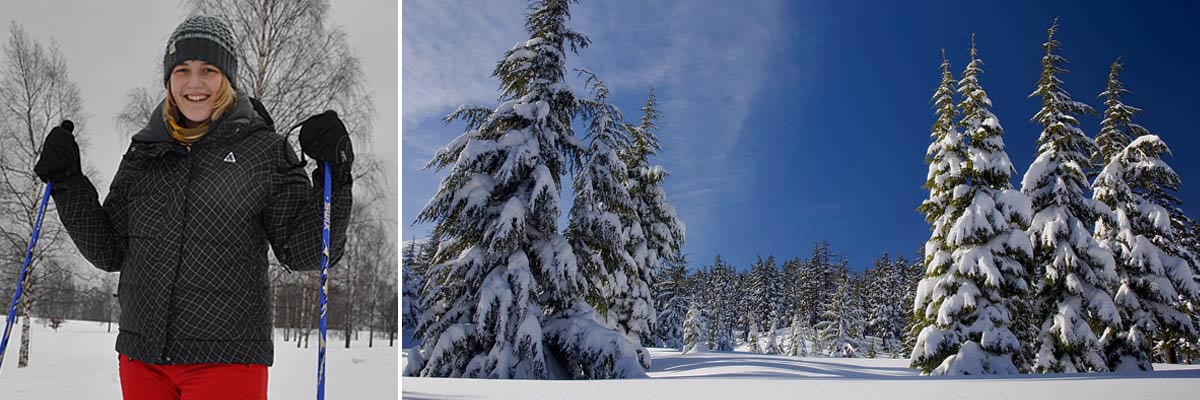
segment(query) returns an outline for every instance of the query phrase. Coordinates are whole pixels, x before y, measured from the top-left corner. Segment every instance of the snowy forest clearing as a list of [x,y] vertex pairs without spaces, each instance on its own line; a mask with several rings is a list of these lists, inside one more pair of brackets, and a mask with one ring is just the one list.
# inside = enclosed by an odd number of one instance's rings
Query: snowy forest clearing
[[[87,321],[66,321],[56,332],[36,321],[32,326],[34,340],[29,368],[17,369],[16,348],[11,348],[0,371],[0,399],[72,400],[77,399],[116,400],[121,398],[118,370],[117,355],[113,349],[117,333],[116,323],[111,333],[107,332],[106,323]],[[331,330],[327,349],[326,394],[330,399],[396,399],[397,347],[387,347],[387,336],[376,336],[373,348],[368,348],[366,333],[361,333],[359,341],[351,341],[351,349],[345,349],[340,336],[333,335]],[[314,330],[309,349],[297,349],[294,342],[282,342],[282,334],[276,333],[275,364],[270,368],[268,396],[272,399],[306,399],[315,398],[318,333]]]
[[[404,400],[525,399],[567,399],[574,400],[605,399],[744,399],[753,398],[856,399],[924,399],[935,393],[960,393],[971,399],[1145,399],[1188,398],[1200,389],[1200,365],[1178,365],[1154,364],[1156,372],[1018,375],[966,378],[917,376],[918,371],[908,368],[908,359],[795,357],[734,352],[717,352],[683,355],[671,349],[652,348],[653,365],[648,379],[584,381],[544,381],[426,378],[402,377]],[[405,362],[405,354],[401,354],[401,364]]]

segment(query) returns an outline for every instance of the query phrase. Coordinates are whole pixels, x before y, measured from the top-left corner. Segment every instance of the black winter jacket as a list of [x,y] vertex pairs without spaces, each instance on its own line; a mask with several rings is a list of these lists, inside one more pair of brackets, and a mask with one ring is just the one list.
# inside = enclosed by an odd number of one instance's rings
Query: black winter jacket
[[[118,295],[122,311],[116,351],[131,358],[157,364],[224,363],[273,364],[272,318],[267,251],[269,244],[278,259],[290,270],[316,270],[320,268],[322,215],[322,167],[313,173],[315,186],[306,175],[292,148],[253,108],[248,97],[240,94],[232,110],[211,125],[208,133],[189,148],[171,138],[161,118],[161,107],[151,114],[148,126],[136,134],[118,169],[103,206],[91,181],[80,175],[54,184],[52,192],[60,218],[82,255],[99,269],[121,272]],[[333,189],[331,224],[331,267],[341,257],[352,202],[350,164],[333,167]]]

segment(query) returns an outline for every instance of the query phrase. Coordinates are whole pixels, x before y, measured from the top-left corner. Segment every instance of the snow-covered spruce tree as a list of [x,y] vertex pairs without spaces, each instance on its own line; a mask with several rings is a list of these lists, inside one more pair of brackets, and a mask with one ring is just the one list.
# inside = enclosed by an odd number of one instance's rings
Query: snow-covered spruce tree
[[778,319],[773,317],[769,323],[769,328],[761,333],[766,336],[764,339],[760,339],[759,342],[761,343],[762,353],[772,355],[783,353],[776,337],[776,329],[774,328],[778,323]]
[[685,354],[697,352],[705,352],[709,351],[709,339],[708,334],[710,330],[709,321],[699,302],[692,300],[688,309],[686,319],[683,325],[683,345],[682,352]]
[[800,297],[798,301],[801,314],[808,319],[807,323],[811,326],[818,322],[822,311],[822,305],[827,303],[834,290],[834,281],[832,272],[833,264],[833,255],[828,242],[822,241],[814,244],[809,259],[803,262],[801,268]]
[[620,152],[620,156],[626,167],[625,185],[630,197],[633,214],[624,224],[624,237],[629,238],[625,245],[627,251],[633,259],[636,269],[629,271],[629,294],[626,298],[624,308],[630,322],[626,324],[630,335],[640,335],[643,344],[652,341],[656,312],[651,297],[650,288],[655,280],[653,275],[661,266],[662,261],[681,250],[685,235],[685,225],[678,220],[674,208],[668,200],[662,184],[668,174],[661,166],[651,164],[648,159],[660,150],[656,121],[660,116],[654,91],[650,86],[646,103],[642,109],[643,114],[639,124],[635,126],[630,124],[625,127],[631,136],[632,144]]
[[[632,145],[620,153],[628,174],[625,183],[639,221],[639,226],[645,239],[644,247],[631,243],[630,253],[647,274],[657,269],[661,261],[680,250],[685,240],[686,229],[684,224],[677,217],[674,208],[668,200],[662,185],[668,174],[662,166],[650,164],[649,158],[662,150],[659,143],[657,121],[661,116],[658,109],[653,87],[649,87],[646,104],[641,109],[643,114],[637,126],[626,126],[632,137]],[[635,230],[635,226],[631,224],[626,229]]]
[[1170,211],[1151,199],[1172,197],[1168,190],[1177,190],[1181,182],[1178,176],[1161,158],[1161,154],[1170,154],[1166,144],[1157,136],[1131,121],[1131,116],[1141,110],[1123,104],[1119,98],[1128,92],[1118,79],[1122,66],[1119,60],[1112,64],[1106,91],[1100,94],[1106,98],[1106,109],[1102,127],[1100,154],[1107,162],[1093,184],[1095,199],[1111,207],[1116,215],[1116,220],[1097,220],[1095,238],[1114,252],[1120,282],[1113,301],[1121,314],[1121,327],[1108,327],[1100,340],[1109,369],[1116,371],[1152,370],[1151,355],[1154,340],[1161,337],[1196,337],[1195,326],[1181,299],[1195,300],[1200,298],[1193,276],[1192,257],[1170,222]]
[[[759,340],[761,336],[761,332],[758,327],[758,323],[754,321],[749,321],[747,337],[746,343],[749,349],[750,353],[762,353],[762,352]],[[748,319],[751,317],[747,314],[744,318]]]
[[790,333],[787,344],[787,349],[785,354],[789,356],[804,356],[808,355],[808,351],[806,343],[806,336],[808,328],[806,324],[807,319],[799,314],[793,316],[790,328]]
[[691,295],[687,283],[687,261],[684,255],[677,253],[665,261],[664,267],[656,277],[655,290],[655,302],[658,313],[658,320],[656,329],[655,346],[683,349],[683,324],[689,309],[688,299]]
[[722,260],[718,254],[715,259],[710,271],[707,275],[706,289],[709,293],[707,297],[711,305],[706,307],[711,308],[710,321],[709,346],[710,350],[726,352],[734,350],[734,344],[733,331],[738,319],[737,309],[739,300],[736,291],[736,282],[738,276],[731,266]]
[[1103,371],[1108,369],[1099,346],[1096,329],[1119,325],[1121,321],[1108,289],[1116,280],[1114,259],[1110,251],[1096,242],[1088,228],[1098,218],[1112,218],[1111,211],[1102,203],[1086,197],[1083,192],[1087,185],[1086,170],[1096,145],[1080,129],[1074,114],[1095,112],[1088,106],[1071,99],[1058,75],[1068,72],[1063,66],[1068,60],[1055,53],[1060,44],[1055,38],[1057,19],[1048,30],[1048,41],[1043,44],[1042,72],[1036,89],[1029,97],[1041,97],[1042,108],[1032,119],[1044,127],[1038,140],[1038,154],[1022,180],[1022,191],[1031,199],[1033,216],[1028,230],[1034,251],[1033,279],[1037,281],[1035,302],[1028,311],[1041,319],[1039,333],[1030,343],[1036,350],[1035,372],[1070,372]]
[[767,325],[774,317],[779,303],[778,294],[778,274],[773,255],[764,261],[760,255],[750,270],[749,281],[748,304],[750,323],[756,325],[759,332],[774,328]]
[[866,322],[866,316],[853,292],[853,282],[849,276],[848,270],[842,269],[836,282],[836,288],[829,302],[825,305],[822,320],[815,327],[822,343],[824,352],[830,356],[851,357],[857,357],[863,341],[862,333]]
[[428,274],[427,295],[430,307],[418,324],[418,334],[427,339],[404,373],[411,376],[542,379],[548,377],[579,378],[645,377],[633,345],[621,334],[603,325],[602,319],[582,297],[589,283],[577,266],[575,256],[567,240],[558,233],[560,177],[566,170],[568,160],[582,149],[570,126],[576,111],[576,97],[564,83],[565,51],[588,45],[588,38],[565,27],[571,0],[543,0],[532,3],[525,25],[532,38],[509,49],[492,74],[501,81],[502,92],[498,107],[462,106],[445,120],[465,119],[467,131],[436,153],[429,166],[450,171],[416,221],[435,223],[434,234],[445,238]]
[[649,271],[635,260],[629,249],[644,247],[645,238],[625,185],[626,169],[618,154],[629,147],[629,135],[619,109],[608,102],[609,90],[591,71],[581,70],[594,95],[593,99],[579,99],[581,114],[588,120],[587,135],[590,141],[574,180],[575,200],[571,209],[567,237],[576,255],[579,267],[589,279],[588,302],[599,311],[607,323],[618,329],[638,346],[637,352],[644,368],[649,369],[649,357],[642,345],[652,337],[655,314],[649,286]]
[[880,338],[886,351],[893,356],[898,354],[908,311],[905,301],[906,282],[902,274],[904,271],[898,267],[898,261],[891,260],[886,252],[882,257],[875,262],[874,268],[868,270],[864,276],[870,289],[864,296],[867,303],[868,325],[872,334]]
[[402,316],[402,324],[405,328],[412,329],[416,326],[420,316],[424,310],[422,295],[422,289],[424,282],[423,277],[418,274],[416,265],[419,261],[416,241],[410,241],[403,252],[402,273],[402,296],[401,300]]
[[966,165],[963,171],[967,181],[955,189],[951,203],[955,209],[945,239],[945,246],[952,251],[947,270],[932,270],[920,286],[918,297],[925,299],[924,318],[933,322],[922,329],[914,352],[921,361],[922,373],[936,375],[1018,374],[1012,358],[1021,348],[1011,328],[1016,309],[1014,301],[1027,290],[1025,265],[1032,256],[1031,244],[1025,231],[1030,215],[1029,199],[1011,186],[1011,175],[1016,171],[1005,151],[1000,121],[990,110],[991,102],[979,81],[982,66],[972,34],[971,60],[959,81],[958,93],[963,97],[959,106],[964,116],[958,125],[968,140]]
[[932,291],[953,269],[952,249],[948,246],[946,238],[956,215],[961,213],[954,203],[954,190],[965,182],[964,168],[967,156],[963,139],[955,125],[958,111],[954,103],[955,82],[943,48],[942,52],[941,79],[932,99],[937,117],[931,131],[932,144],[927,149],[926,158],[928,173],[924,188],[930,191],[929,197],[917,209],[924,214],[932,232],[924,247],[924,277],[918,286],[912,310],[916,319],[911,331],[917,335],[910,358],[912,367],[921,369],[923,373],[930,373],[948,356],[955,353],[962,342],[961,337],[937,337],[936,343],[929,343],[927,339],[930,333],[942,331],[936,328],[936,312],[940,304],[936,304],[932,296],[936,294],[943,298],[949,293]]

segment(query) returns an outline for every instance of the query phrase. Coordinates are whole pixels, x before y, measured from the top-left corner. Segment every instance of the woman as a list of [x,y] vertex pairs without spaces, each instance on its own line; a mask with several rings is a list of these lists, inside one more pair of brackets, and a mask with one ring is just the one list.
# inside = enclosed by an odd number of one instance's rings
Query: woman
[[[50,183],[60,218],[82,255],[99,269],[120,272],[119,297],[122,313],[116,344],[124,399],[266,399],[267,367],[274,362],[267,252],[268,244],[285,267],[294,270],[315,270],[320,268],[323,188],[310,182],[301,163],[284,137],[277,134],[261,106],[237,91],[237,59],[231,31],[220,18],[190,17],[175,30],[167,44],[163,66],[167,97],[151,115],[147,126],[134,136],[102,205],[91,182],[81,173],[79,152],[69,120],[50,131],[35,170],[39,178]],[[333,197],[330,266],[340,258],[351,204],[351,145],[343,123],[330,111],[308,119],[299,133],[302,152],[322,163],[332,163]],[[312,176],[323,176],[322,166]]]

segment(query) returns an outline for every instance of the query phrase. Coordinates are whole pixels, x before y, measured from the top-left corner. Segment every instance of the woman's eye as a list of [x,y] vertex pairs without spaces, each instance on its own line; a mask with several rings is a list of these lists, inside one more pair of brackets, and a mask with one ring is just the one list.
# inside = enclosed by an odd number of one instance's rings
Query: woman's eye
[[219,72],[214,68],[205,68],[204,71],[206,73],[214,73]]

